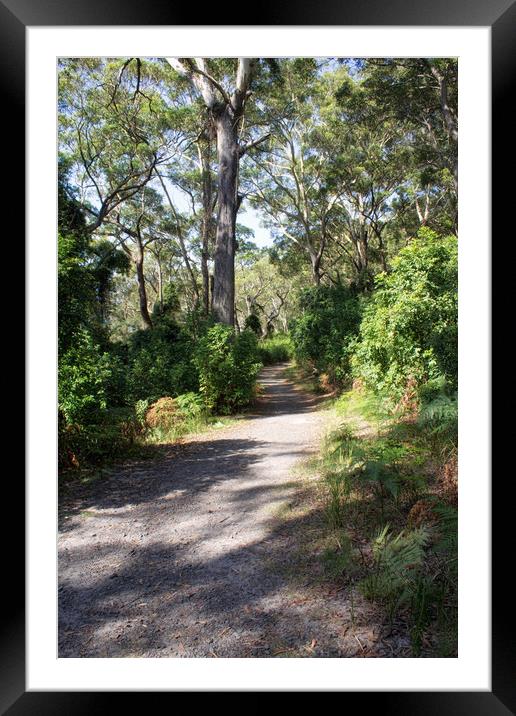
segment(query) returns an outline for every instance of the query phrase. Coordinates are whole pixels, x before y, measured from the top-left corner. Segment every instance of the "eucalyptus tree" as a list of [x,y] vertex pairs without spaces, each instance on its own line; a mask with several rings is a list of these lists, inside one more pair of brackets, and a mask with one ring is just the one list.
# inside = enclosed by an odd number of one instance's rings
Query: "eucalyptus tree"
[[[157,242],[165,240],[167,231],[171,242],[179,249],[195,298],[199,302],[197,271],[190,258],[187,237],[189,222],[177,209],[172,195],[161,174],[175,166],[176,175],[185,147],[190,143],[195,129],[194,112],[186,108],[181,88],[173,85],[161,62],[151,59],[130,58],[122,60],[62,60],[60,71],[60,147],[67,160],[83,206],[91,218],[87,228],[90,233],[103,233],[107,223],[111,232],[116,228],[118,239],[130,255],[136,269],[141,317],[145,326],[152,327],[144,269],[145,248],[154,242],[156,259],[159,265]],[[160,204],[155,188],[162,193],[168,204],[168,218]],[[152,220],[159,224],[151,238],[143,235],[143,226],[148,234]]]
[[251,95],[251,83],[257,59],[241,58],[237,60],[210,60],[206,58],[167,58],[172,67],[189,82],[202,99],[208,111],[216,137],[218,171],[216,240],[214,262],[213,312],[218,321],[234,325],[234,269],[236,217],[241,200],[238,193],[238,179],[240,159],[248,150],[264,141],[269,134],[258,137],[250,136],[244,122],[247,104]]
[[287,239],[310,260],[313,281],[318,285],[323,274],[322,261],[328,240],[328,227],[339,197],[339,189],[328,184],[328,172],[333,156],[333,149],[314,149],[313,138],[320,122],[319,107],[319,67],[315,60],[305,59],[281,60],[281,81],[276,92],[268,98],[269,108],[273,130],[269,151],[256,153],[253,157],[256,169],[247,176],[251,200],[265,215],[267,224],[277,240]]
[[288,320],[292,312],[299,276],[290,272],[288,276],[281,272],[279,265],[271,261],[270,251],[265,248],[261,249],[251,242],[243,242],[236,255],[236,312],[239,317],[239,324],[243,324],[250,316],[255,315],[259,317],[263,332],[266,336],[273,332],[278,324],[285,333],[288,327]]
[[147,65],[138,58],[121,59],[61,59],[59,69],[59,146],[61,154],[66,157],[71,171],[71,178],[78,189],[81,202],[90,219],[87,226],[89,232],[95,232],[109,216],[125,202],[135,197],[152,178],[155,172],[174,152],[182,134],[176,130],[170,130],[163,121],[169,113],[155,80],[146,70]]
[[[416,172],[414,176],[416,180],[414,202],[414,207],[419,223],[424,224],[431,222],[437,214],[443,230],[456,229],[458,185],[458,75],[456,58],[394,58],[376,59],[363,60],[361,72],[364,83],[375,102],[375,110],[378,116],[391,118],[409,128]],[[443,214],[448,216],[448,225],[445,226]]]
[[326,232],[334,253],[340,251],[352,270],[352,280],[361,290],[371,285],[371,256],[385,272],[388,268],[388,252],[386,234],[395,215],[395,202],[411,187],[413,158],[409,135],[404,124],[382,115],[377,110],[375,99],[366,85],[344,66],[322,78],[320,101],[320,122],[312,136],[314,149],[326,155],[334,154],[327,173],[327,185],[339,196]]
[[[176,196],[180,194],[187,198],[188,212],[190,214],[188,243],[185,238],[181,223],[176,221],[183,259],[191,280],[198,304],[202,302],[203,314],[208,315],[211,305],[210,263],[213,259],[216,222],[214,216],[216,200],[216,186],[214,172],[214,138],[211,125],[204,110],[196,108],[196,112],[192,116],[188,131],[189,140],[179,154],[162,169],[156,171],[163,192],[166,198],[173,216],[177,219],[178,213]],[[187,248],[187,242],[199,259],[202,284],[201,291],[194,280]]]
[[169,239],[171,232],[171,226],[166,217],[161,195],[151,187],[147,185],[137,196],[125,201],[118,211],[112,213],[105,223],[105,231],[110,233],[117,243],[125,252],[135,267],[138,289],[139,308],[142,321],[146,328],[153,328],[153,323],[150,312],[147,291],[147,284],[144,267],[147,250],[151,245],[161,239]]

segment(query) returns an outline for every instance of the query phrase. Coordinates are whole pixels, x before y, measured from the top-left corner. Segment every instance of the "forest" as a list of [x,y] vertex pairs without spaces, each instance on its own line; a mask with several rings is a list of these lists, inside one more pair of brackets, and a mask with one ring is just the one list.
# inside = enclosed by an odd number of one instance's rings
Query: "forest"
[[[353,629],[360,627],[371,604],[379,625],[374,648],[355,631],[353,644],[359,656],[457,656],[457,416],[458,106],[457,61],[453,58],[123,58],[61,58],[58,67],[58,468],[63,499],[76,490],[94,490],[126,460],[153,464],[168,446],[184,444],[195,435],[232,435],[268,401],[267,379],[285,381],[324,418],[324,433],[302,467],[301,486],[283,517],[291,526],[296,549],[281,558],[299,561],[297,578],[309,561],[323,584],[336,584],[351,604]],[[286,638],[264,655],[334,656],[322,638],[312,640],[304,653]],[[249,655],[238,652],[229,644],[225,656]]]

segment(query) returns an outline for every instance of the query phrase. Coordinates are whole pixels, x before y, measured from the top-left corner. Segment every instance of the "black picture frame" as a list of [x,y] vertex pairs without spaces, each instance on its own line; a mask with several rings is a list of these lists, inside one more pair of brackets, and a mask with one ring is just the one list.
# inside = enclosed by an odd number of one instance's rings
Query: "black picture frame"
[[[203,25],[318,25],[423,26],[490,26],[492,33],[492,168],[494,178],[507,166],[514,167],[514,115],[508,109],[515,77],[516,55],[515,51],[516,1],[507,0],[356,0],[353,4],[340,0],[319,0],[315,5],[307,0],[285,0],[281,3],[265,0],[258,6],[249,7],[248,19],[242,3],[225,2],[223,19],[215,4],[202,6]],[[17,233],[21,234],[20,222],[24,215],[22,187],[24,183],[25,67],[25,31],[27,26],[94,25],[198,25],[200,6],[176,5],[168,0],[147,0],[143,3],[132,0],[0,0],[0,44],[2,97],[9,135],[7,142],[14,155],[9,170],[3,179],[6,183],[4,194],[17,217]],[[516,713],[515,638],[512,591],[506,588],[508,576],[504,545],[511,544],[512,506],[505,498],[504,486],[493,482],[493,497],[492,692],[347,692],[339,694],[342,708],[356,707],[372,709],[381,713],[458,715],[485,714],[491,716]],[[53,692],[49,691],[25,692],[24,533],[20,523],[4,549],[4,603],[0,633],[0,712],[15,716],[23,714],[89,714],[119,707],[121,698],[128,695],[133,707],[138,704],[151,712],[157,707],[156,696],[174,697],[174,693]],[[514,201],[512,183],[499,181],[492,192],[493,237],[507,231],[504,217]],[[5,485],[4,499],[20,511],[24,500],[24,481],[20,478]],[[238,22],[219,22],[227,18],[236,18]]]

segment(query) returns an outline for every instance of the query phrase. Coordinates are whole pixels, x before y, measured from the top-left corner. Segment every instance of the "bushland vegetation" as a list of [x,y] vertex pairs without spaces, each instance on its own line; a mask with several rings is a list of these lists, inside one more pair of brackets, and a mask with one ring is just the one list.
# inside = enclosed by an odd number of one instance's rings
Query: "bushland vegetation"
[[[453,59],[342,59],[72,58],[59,61],[59,165],[58,268],[59,290],[59,463],[64,475],[126,457],[145,443],[167,441],[246,409],[256,396],[256,379],[261,366],[290,361],[321,390],[333,393],[338,424],[323,447],[320,459],[328,531],[336,535],[336,548],[324,555],[330,576],[384,605],[391,623],[402,616],[409,621],[414,654],[454,655],[456,620],[457,424],[457,62]],[[258,237],[258,221],[271,238],[266,247]]]

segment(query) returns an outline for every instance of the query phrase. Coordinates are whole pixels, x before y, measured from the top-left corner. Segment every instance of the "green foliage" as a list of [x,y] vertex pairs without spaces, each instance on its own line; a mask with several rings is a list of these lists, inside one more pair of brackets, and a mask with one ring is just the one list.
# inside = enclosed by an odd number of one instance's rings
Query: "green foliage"
[[190,392],[177,396],[176,401],[178,410],[184,419],[196,419],[202,416],[205,410],[205,407],[202,398],[198,393]]
[[106,352],[102,352],[89,333],[84,330],[76,335],[75,345],[60,357],[58,374],[59,380],[59,405],[68,423],[98,423],[103,419],[108,407],[108,397],[115,373],[119,367],[116,361]]
[[389,410],[383,397],[369,390],[364,389],[348,390],[341,394],[335,402],[335,407],[337,414],[342,416],[353,423],[364,419],[379,429],[384,424],[392,419],[392,412]]
[[198,376],[195,364],[192,359],[193,351],[192,338],[171,319],[163,317],[152,330],[140,330],[131,337],[128,354],[127,385],[128,400],[132,403],[142,399],[156,400],[167,395],[174,397],[182,393],[198,390]]
[[106,414],[104,421],[98,424],[73,424],[67,425],[64,421],[60,424],[58,438],[58,464],[61,469],[67,469],[97,466],[128,456],[140,432],[140,427],[134,417],[130,416],[125,420],[110,420],[110,415]]
[[361,303],[355,292],[343,286],[318,286],[306,290],[301,294],[299,305],[300,316],[291,323],[291,334],[296,360],[301,364],[309,365],[320,371],[328,373],[332,382],[343,383],[350,374],[350,359],[354,339],[358,332],[361,313]]
[[135,415],[138,422],[142,427],[145,425],[145,417],[148,409],[149,409],[151,402],[149,399],[142,399],[135,402]]
[[73,345],[75,334],[92,322],[92,312],[90,308],[94,303],[94,290],[93,277],[80,254],[80,241],[72,234],[65,235],[58,233],[58,335],[59,349],[63,353]]
[[418,425],[422,428],[429,431],[432,436],[451,443],[456,444],[458,439],[458,403],[457,394],[450,396],[442,394],[427,404],[423,406],[418,416]]
[[256,379],[261,366],[258,356],[256,335],[251,331],[246,330],[236,335],[231,327],[221,324],[216,324],[209,329],[199,342],[195,360],[199,373],[200,390],[208,410],[223,414],[233,413],[249,404],[255,395]]
[[341,472],[328,473],[326,477],[327,491],[327,502],[325,512],[325,516],[328,523],[331,528],[336,529],[345,527],[347,522],[347,514],[348,502],[352,484],[351,479],[351,474],[345,470]]
[[[456,397],[442,395],[442,381],[426,385],[424,396],[433,399],[424,405],[418,420],[403,421],[384,412],[382,398],[362,388],[348,392],[336,401],[337,412],[347,421],[332,432],[325,441],[320,467],[324,480],[326,498],[325,515],[331,536],[338,529],[348,529],[361,537],[374,535],[365,560],[347,549],[326,551],[323,557],[325,571],[334,578],[344,575],[358,580],[358,587],[367,598],[382,603],[390,620],[401,611],[407,622],[413,653],[417,657],[424,647],[429,648],[429,632],[435,637],[432,652],[440,656],[453,656],[456,651],[457,636],[457,509],[447,502],[447,494],[440,481],[440,470],[435,464],[437,455],[441,465],[446,464],[456,445]],[[393,527],[377,528],[379,518]],[[377,430],[372,430],[369,420],[377,424]],[[436,451],[436,434],[440,442]],[[435,483],[429,473],[429,467],[434,475]]]
[[163,290],[163,298],[162,302],[156,302],[153,309],[152,316],[153,320],[160,319],[160,317],[166,317],[174,319],[178,314],[180,307],[180,302],[176,285],[172,283],[168,283]]
[[248,329],[253,331],[258,337],[262,335],[262,328],[261,323],[259,317],[255,313],[251,313],[250,315],[246,317],[244,324],[244,329]]
[[368,599],[380,601],[387,607],[391,620],[399,609],[406,608],[409,614],[411,639],[414,655],[419,656],[425,631],[432,621],[436,621],[439,640],[437,649],[444,656],[450,656],[456,647],[457,577],[457,511],[448,505],[437,504],[433,510],[439,522],[431,529],[423,526],[412,530],[403,530],[394,536],[388,525],[382,528],[373,542],[372,547],[374,563],[372,570],[359,584],[361,591]]
[[145,417],[145,423],[149,428],[158,430],[163,435],[169,434],[180,420],[176,400],[168,396],[164,396],[152,404],[147,411]]
[[325,571],[330,578],[337,578],[348,572],[354,572],[354,562],[353,564],[354,552],[350,537],[344,530],[339,530],[334,533],[332,541],[336,544],[325,549],[322,558]]
[[170,441],[188,432],[204,428],[208,424],[207,417],[207,411],[201,396],[196,393],[191,392],[175,397],[177,398],[163,397],[145,409],[144,422],[146,430],[146,439],[150,442]]
[[106,310],[113,279],[115,273],[126,273],[129,265],[127,256],[108,241],[93,241],[87,229],[83,209],[75,198],[71,188],[68,184],[66,174],[61,165],[58,187],[58,345],[60,354],[64,353],[74,344],[76,333],[86,329],[100,345],[107,348]]
[[270,337],[260,341],[258,345],[258,349],[260,360],[264,365],[272,365],[278,363],[290,361],[293,356],[293,345],[290,336],[286,334],[277,333]]
[[448,390],[456,389],[457,382],[457,239],[453,236],[442,238],[428,229],[421,229],[417,238],[401,251],[392,264],[392,273],[377,276],[375,292],[365,309],[360,329],[360,337],[353,360],[353,373],[374,390],[384,394],[394,401],[400,400],[410,380],[419,387],[431,380],[442,378]]
[[422,527],[409,531],[404,530],[393,536],[389,525],[385,525],[378,533],[372,544],[374,566],[372,572],[360,582],[359,586],[362,592],[367,598],[381,601],[388,606],[390,614],[392,618],[399,607],[421,597],[417,592],[421,589],[420,582],[420,570],[424,562],[425,550],[430,540],[430,533],[427,528]]
[[378,492],[381,499],[386,495],[393,498],[397,498],[401,490],[401,483],[399,475],[395,469],[390,464],[386,464],[383,460],[367,460],[364,465],[362,478],[373,486]]
[[437,531],[438,535],[435,546],[436,550],[453,556],[455,563],[457,558],[458,536],[458,513],[457,508],[445,503],[439,502],[432,507],[434,513],[438,519]]

